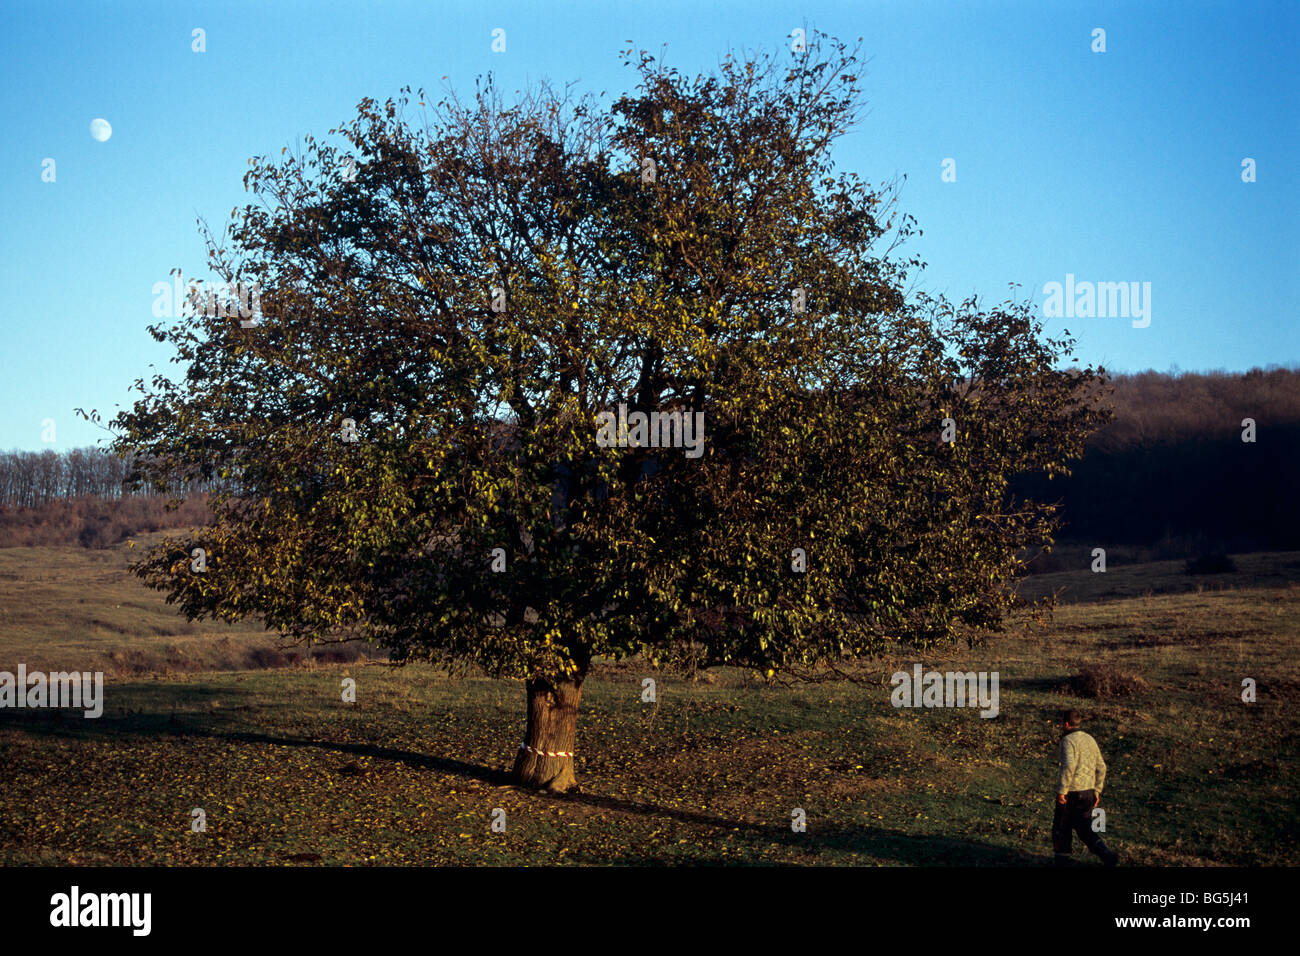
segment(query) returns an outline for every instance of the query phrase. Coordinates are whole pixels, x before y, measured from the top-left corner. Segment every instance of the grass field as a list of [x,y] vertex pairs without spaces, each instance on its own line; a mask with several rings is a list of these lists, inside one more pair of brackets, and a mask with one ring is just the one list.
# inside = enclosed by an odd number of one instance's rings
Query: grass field
[[[587,683],[579,726],[579,794],[556,797],[511,789],[504,778],[524,723],[522,686],[483,678],[452,680],[425,666],[396,669],[365,659],[268,667],[288,660],[257,628],[184,623],[155,595],[125,576],[125,550],[0,549],[0,669],[104,669],[111,675],[102,719],[52,711],[0,711],[0,860],[2,864],[731,864],[1048,865],[1058,712],[1079,706],[1108,761],[1106,838],[1126,863],[1297,865],[1295,704],[1300,700],[1300,553],[1237,556],[1238,574],[1189,579],[1175,562],[1036,576],[1024,582],[1027,592],[1061,592],[1062,605],[1044,629],[1023,618],[982,647],[893,656],[856,667],[858,681],[771,687],[740,671],[723,671],[699,683],[672,678],[635,662],[603,666]],[[1000,672],[1000,715],[990,720],[964,709],[907,710],[890,706],[889,675],[918,661],[930,668]],[[1074,697],[1069,678],[1100,662],[1144,681],[1130,697]],[[641,703],[641,679],[657,679],[659,703]],[[357,679],[358,703],[341,702],[343,677]],[[1259,683],[1256,703],[1240,700],[1245,676]],[[207,832],[189,831],[193,808],[207,812]],[[795,807],[807,812],[807,832],[790,829]],[[505,810],[506,832],[490,830],[494,808]]]
[[[268,634],[259,622],[224,623],[212,621],[188,622],[166,603],[163,594],[146,588],[127,571],[128,565],[153,543],[167,536],[161,532],[137,537],[135,549],[123,545],[98,551],[74,547],[28,547],[0,548],[0,669],[12,669],[22,660],[30,669],[46,671],[71,667],[119,676],[139,676],[210,670],[253,669],[292,663],[305,656],[301,649],[281,648],[275,635]],[[314,653],[327,659],[356,658],[362,649],[316,649]]]

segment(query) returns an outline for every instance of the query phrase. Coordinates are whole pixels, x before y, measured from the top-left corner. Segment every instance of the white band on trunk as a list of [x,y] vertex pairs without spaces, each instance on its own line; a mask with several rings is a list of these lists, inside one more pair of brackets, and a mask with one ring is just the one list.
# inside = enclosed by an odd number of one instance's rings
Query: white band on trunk
[[556,758],[564,757],[571,758],[576,755],[572,752],[552,752],[537,750],[521,742],[519,749],[524,750],[542,756]]

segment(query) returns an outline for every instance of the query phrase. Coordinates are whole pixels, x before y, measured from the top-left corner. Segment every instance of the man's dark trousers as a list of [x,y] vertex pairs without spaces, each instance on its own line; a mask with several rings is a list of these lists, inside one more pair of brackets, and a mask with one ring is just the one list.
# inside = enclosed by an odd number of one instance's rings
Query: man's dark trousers
[[1088,849],[1099,857],[1109,866],[1115,865],[1117,857],[1092,828],[1091,812],[1096,801],[1094,790],[1068,792],[1065,804],[1056,803],[1053,827],[1053,841],[1056,865],[1067,865],[1072,851],[1072,831],[1077,834]]

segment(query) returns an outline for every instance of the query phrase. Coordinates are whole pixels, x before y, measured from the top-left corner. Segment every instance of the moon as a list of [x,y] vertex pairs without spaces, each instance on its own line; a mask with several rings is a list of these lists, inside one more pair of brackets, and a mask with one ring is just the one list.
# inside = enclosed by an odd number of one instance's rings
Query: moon
[[89,128],[91,135],[96,141],[103,142],[108,140],[112,134],[112,127],[105,119],[97,118],[91,121]]

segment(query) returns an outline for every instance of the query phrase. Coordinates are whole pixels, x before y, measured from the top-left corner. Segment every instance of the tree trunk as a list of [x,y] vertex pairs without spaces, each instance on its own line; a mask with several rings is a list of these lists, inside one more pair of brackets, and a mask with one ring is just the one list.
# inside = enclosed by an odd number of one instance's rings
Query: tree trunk
[[584,674],[580,674],[574,679],[553,683],[542,680],[526,681],[528,712],[524,746],[518,750],[512,774],[518,784],[560,793],[577,788],[574,763],[577,717]]

